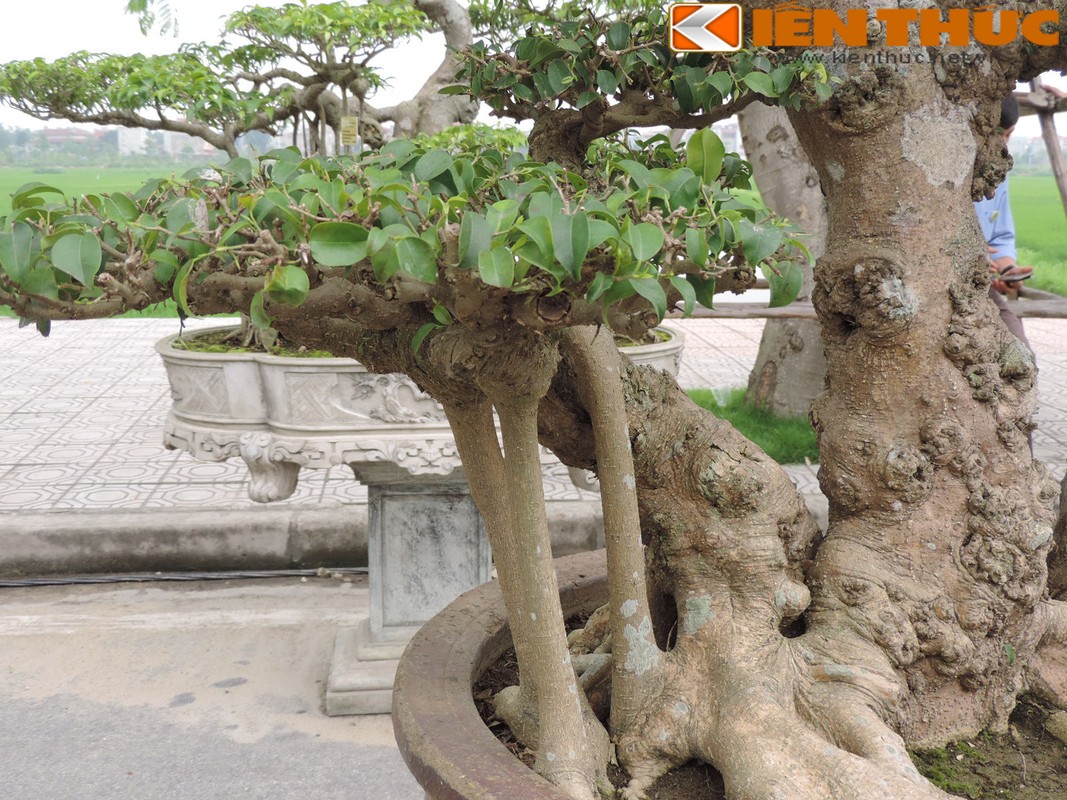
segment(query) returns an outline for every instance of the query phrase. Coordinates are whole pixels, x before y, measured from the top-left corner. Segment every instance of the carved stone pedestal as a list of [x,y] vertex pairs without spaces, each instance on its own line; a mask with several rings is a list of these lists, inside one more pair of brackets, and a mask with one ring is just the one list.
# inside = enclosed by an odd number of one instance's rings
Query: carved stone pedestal
[[351,359],[286,358],[254,353],[199,353],[173,349],[171,336],[156,345],[167,367],[174,404],[165,424],[164,445],[210,461],[241,457],[251,471],[250,496],[260,502],[286,499],[295,491],[301,469],[319,469],[346,464],[368,488],[370,616],[364,627],[338,632],[327,691],[327,712],[332,715],[389,712],[395,660],[419,626],[461,593],[490,579],[490,555],[484,527],[470,495],[448,422],[441,407],[403,375],[375,375]]
[[391,709],[391,687],[397,659],[416,630],[458,595],[490,579],[491,557],[484,527],[461,471],[446,478],[415,478],[387,465],[352,465],[353,470],[369,491],[370,617],[364,625],[338,632],[326,695],[326,710],[329,715],[388,713]]

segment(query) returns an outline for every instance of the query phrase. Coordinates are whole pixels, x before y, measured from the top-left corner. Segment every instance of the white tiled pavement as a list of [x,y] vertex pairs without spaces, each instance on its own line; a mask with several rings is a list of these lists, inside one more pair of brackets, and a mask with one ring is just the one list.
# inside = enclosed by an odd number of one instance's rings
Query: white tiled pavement
[[[150,319],[55,323],[49,338],[41,338],[33,328],[18,329],[15,320],[1,319],[0,324],[0,515],[24,510],[67,512],[83,509],[164,510],[240,509],[256,506],[247,496],[247,471],[238,459],[218,463],[200,462],[186,454],[162,449],[162,425],[171,400],[165,374],[153,344],[176,330],[177,321]],[[684,388],[744,386],[757,351],[763,324],[761,320],[684,320],[670,323],[684,328],[688,338],[679,381]],[[1041,366],[1039,428],[1034,437],[1035,453],[1061,478],[1067,453],[1067,320],[1027,320],[1026,329]],[[295,496],[275,505],[330,507],[366,501],[366,492],[343,466],[324,471],[304,470]],[[559,465],[546,471],[545,488],[548,500],[591,499],[591,495],[576,490]],[[802,493],[818,492],[814,468],[800,465],[788,468]],[[202,320],[194,325],[218,324]]]

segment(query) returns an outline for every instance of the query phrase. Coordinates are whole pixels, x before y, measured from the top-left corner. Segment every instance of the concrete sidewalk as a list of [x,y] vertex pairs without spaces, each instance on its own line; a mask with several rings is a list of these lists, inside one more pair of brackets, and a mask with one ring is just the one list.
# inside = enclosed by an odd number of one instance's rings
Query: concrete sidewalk
[[[230,567],[239,564],[264,568],[327,563],[337,566],[366,562],[366,491],[345,467],[302,471],[297,490],[291,498],[264,506],[248,499],[248,471],[239,459],[211,464],[162,447],[162,426],[171,401],[163,366],[152,345],[177,329],[177,320],[142,319],[57,323],[46,340],[32,328],[18,329],[14,319],[0,322],[0,575]],[[762,327],[759,321],[690,320],[671,323],[686,331],[687,341],[680,382],[687,388],[743,385],[755,356]],[[561,464],[546,466],[544,488],[552,516],[571,531],[571,540],[581,542],[596,514],[596,495],[575,488]],[[801,465],[789,469],[802,492],[818,492],[814,469]],[[191,328],[218,325],[218,320],[192,321]]]
[[424,795],[404,766],[395,746],[389,715],[329,718],[319,710],[336,628],[358,623],[369,601],[366,581],[358,578],[352,582],[328,579],[246,581],[181,584],[43,587],[0,591],[0,795],[7,800],[349,800],[420,800]]

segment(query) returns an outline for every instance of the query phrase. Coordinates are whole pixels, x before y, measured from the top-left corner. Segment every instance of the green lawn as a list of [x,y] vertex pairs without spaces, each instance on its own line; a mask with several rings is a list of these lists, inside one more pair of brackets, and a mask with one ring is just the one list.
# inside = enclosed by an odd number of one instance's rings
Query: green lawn
[[1016,239],[1019,252],[1018,262],[1035,266],[1034,276],[1026,283],[1032,287],[1067,296],[1067,220],[1054,179],[1050,176],[1016,176],[1010,178],[1010,192],[1012,212],[1016,227]]
[[806,417],[779,417],[751,405],[746,400],[746,388],[741,387],[718,392],[708,389],[694,389],[687,392],[693,402],[732,424],[741,434],[757,445],[773,459],[782,464],[804,463],[805,459],[817,464],[819,458],[815,433]]
[[28,183],[39,182],[53,186],[72,196],[94,193],[105,193],[133,191],[139,188],[149,179],[184,173],[187,168],[183,166],[167,167],[92,167],[62,168],[55,172],[40,171],[33,168],[5,167],[0,168],[0,214],[9,213],[11,206],[11,195],[20,187]]

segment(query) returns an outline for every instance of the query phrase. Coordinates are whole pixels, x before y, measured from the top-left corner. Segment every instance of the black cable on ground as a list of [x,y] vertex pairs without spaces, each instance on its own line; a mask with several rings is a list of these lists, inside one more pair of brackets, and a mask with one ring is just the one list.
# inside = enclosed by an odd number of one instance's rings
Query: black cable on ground
[[284,578],[294,577],[311,578],[330,578],[368,574],[368,568],[364,567],[340,568],[210,572],[166,572],[94,575],[64,575],[11,579],[0,579],[0,588],[131,583],[176,582]]

